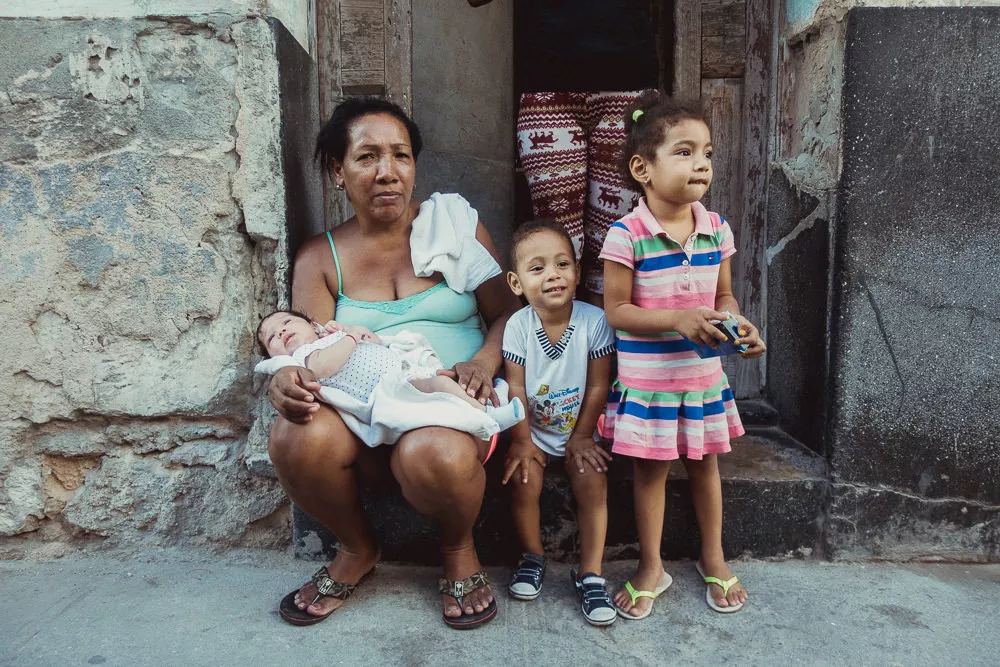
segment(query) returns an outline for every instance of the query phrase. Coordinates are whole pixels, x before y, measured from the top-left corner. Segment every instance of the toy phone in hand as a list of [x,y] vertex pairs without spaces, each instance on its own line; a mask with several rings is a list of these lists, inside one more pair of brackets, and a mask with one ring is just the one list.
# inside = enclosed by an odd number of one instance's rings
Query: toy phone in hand
[[736,341],[741,337],[739,332],[740,326],[739,321],[730,313],[726,312],[727,318],[713,325],[727,337],[726,342],[721,342],[715,347],[707,345],[698,345],[692,344],[696,353],[703,358],[707,358],[746,353],[748,348],[745,344],[737,346]]

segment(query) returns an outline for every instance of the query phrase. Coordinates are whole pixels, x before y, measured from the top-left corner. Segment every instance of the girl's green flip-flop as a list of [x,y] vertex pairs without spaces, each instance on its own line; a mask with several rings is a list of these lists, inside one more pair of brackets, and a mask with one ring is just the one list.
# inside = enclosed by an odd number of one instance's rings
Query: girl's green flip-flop
[[743,603],[722,607],[716,602],[711,593],[711,589],[712,585],[718,585],[726,596],[731,587],[738,583],[738,578],[734,576],[725,581],[715,577],[707,576],[699,562],[696,562],[696,568],[706,584],[706,602],[711,609],[720,613],[732,613],[740,610],[744,605]]
[[[672,579],[670,575],[664,571],[659,584],[654,591],[640,590],[636,590],[632,585],[630,581],[625,581],[624,588],[630,597],[631,603],[634,607],[638,599],[644,597],[656,599],[669,588],[672,583]],[[652,604],[641,614],[636,616],[624,611],[620,608],[616,606],[617,614],[623,618],[630,620],[640,620],[650,616],[653,606]]]

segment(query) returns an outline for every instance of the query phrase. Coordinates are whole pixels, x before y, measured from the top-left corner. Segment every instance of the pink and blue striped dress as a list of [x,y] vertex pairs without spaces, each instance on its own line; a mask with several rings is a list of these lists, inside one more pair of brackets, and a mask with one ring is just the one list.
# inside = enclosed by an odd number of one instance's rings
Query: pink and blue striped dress
[[[614,439],[612,452],[645,459],[670,460],[682,457],[700,460],[704,455],[730,452],[730,439],[745,433],[720,358],[700,359],[690,342],[675,331],[654,335],[634,335],[622,330],[616,331],[618,377],[611,390],[602,435]],[[633,211],[609,229],[600,258],[623,264],[633,271],[632,304],[643,308],[679,310],[705,306],[714,308],[721,261],[736,253],[731,227],[718,214],[709,212],[698,202],[691,204],[695,219],[695,232],[683,242],[676,241],[663,231],[642,198]]]

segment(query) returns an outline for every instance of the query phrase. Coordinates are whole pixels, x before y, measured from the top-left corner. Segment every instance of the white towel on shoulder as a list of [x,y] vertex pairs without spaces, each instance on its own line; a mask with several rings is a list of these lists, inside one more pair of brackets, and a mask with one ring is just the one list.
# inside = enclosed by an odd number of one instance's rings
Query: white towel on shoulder
[[472,292],[487,280],[501,273],[501,268],[494,258],[476,238],[476,232],[479,220],[477,211],[460,195],[435,193],[420,205],[419,211],[413,222],[410,238],[411,258],[415,274],[420,277],[426,277],[440,271],[450,289],[460,293]]

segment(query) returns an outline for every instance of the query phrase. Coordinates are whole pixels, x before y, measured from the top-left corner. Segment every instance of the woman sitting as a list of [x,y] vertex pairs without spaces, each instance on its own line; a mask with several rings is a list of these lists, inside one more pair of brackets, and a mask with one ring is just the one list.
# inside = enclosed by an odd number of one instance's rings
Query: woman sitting
[[[397,106],[381,99],[349,99],[338,107],[317,138],[317,155],[338,189],[345,190],[357,214],[332,231],[306,241],[297,254],[293,267],[292,307],[320,323],[335,319],[388,335],[406,328],[425,335],[438,353],[449,373],[473,399],[496,402],[492,379],[502,365],[501,346],[504,323],[519,305],[504,283],[491,237],[466,202],[455,195],[436,196],[423,205],[411,200],[421,141],[418,126]],[[361,507],[359,486],[376,480],[388,469],[399,483],[404,498],[419,512],[435,517],[440,526],[444,576],[441,582],[444,622],[455,628],[475,627],[494,618],[497,605],[473,543],[473,528],[485,491],[484,462],[492,452],[491,444],[459,431],[438,427],[421,428],[405,433],[394,446],[368,447],[336,412],[313,396],[320,386],[311,372],[303,368],[285,368],[274,374],[268,398],[280,414],[271,431],[269,451],[282,486],[297,505],[332,531],[341,543],[334,561],[280,603],[281,616],[291,624],[308,625],[324,620],[346,600],[379,558],[379,549]]]

